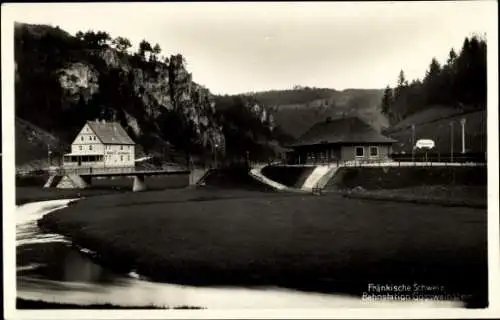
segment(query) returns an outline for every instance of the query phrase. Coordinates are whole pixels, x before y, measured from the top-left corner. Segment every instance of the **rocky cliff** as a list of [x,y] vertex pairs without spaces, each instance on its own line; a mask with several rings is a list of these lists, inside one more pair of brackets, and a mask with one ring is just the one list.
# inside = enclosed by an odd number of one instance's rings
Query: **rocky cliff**
[[[95,40],[95,33],[73,36],[60,29],[42,25],[15,24],[15,57],[16,69],[15,82],[16,114],[18,118],[33,124],[58,137],[63,145],[67,145],[87,120],[100,119],[119,121],[144,152],[148,153],[175,149],[177,153],[208,155],[218,152],[223,154],[227,151],[235,157],[242,157],[245,150],[233,151],[225,148],[228,137],[233,140],[250,132],[255,139],[244,143],[265,144],[272,139],[273,121],[257,101],[242,96],[237,105],[217,106],[214,98],[208,89],[192,81],[192,76],[188,71],[183,57],[179,54],[166,58],[160,57],[158,51],[149,50],[132,53],[113,43],[108,35]],[[246,133],[242,135],[235,134],[232,116],[242,107],[245,111],[244,116],[251,118],[252,127],[235,126]],[[23,137],[16,137],[16,143],[23,143]]]

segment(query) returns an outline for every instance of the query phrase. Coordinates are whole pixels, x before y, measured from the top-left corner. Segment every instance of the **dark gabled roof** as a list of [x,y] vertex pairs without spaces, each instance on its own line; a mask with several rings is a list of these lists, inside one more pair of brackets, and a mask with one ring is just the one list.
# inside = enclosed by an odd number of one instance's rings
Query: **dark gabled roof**
[[135,145],[135,143],[130,137],[120,124],[116,122],[92,121],[88,121],[87,123],[91,129],[96,135],[100,141],[104,144],[116,144],[131,145]]
[[294,143],[290,147],[321,144],[328,143],[380,143],[389,144],[397,141],[378,133],[373,127],[356,117],[345,117],[336,119],[328,120],[315,124]]

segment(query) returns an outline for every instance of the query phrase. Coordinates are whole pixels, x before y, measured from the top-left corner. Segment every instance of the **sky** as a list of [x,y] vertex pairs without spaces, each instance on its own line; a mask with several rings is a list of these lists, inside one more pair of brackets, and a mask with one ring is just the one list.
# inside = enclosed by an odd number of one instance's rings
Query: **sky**
[[277,89],[290,89],[296,85],[343,90],[347,88],[381,88],[395,85],[399,72],[402,68],[409,80],[423,77],[433,56],[444,63],[451,48],[459,51],[465,38],[474,34],[484,35],[491,27],[497,12],[495,1],[387,2],[272,2],[134,3],[12,4],[9,13],[14,21],[58,26],[72,34],[90,29],[107,31],[113,37],[121,36],[129,38],[135,46],[144,38],[152,44],[158,43],[166,55],[181,53],[186,58],[188,70],[193,74],[193,79],[218,94],[229,94]]

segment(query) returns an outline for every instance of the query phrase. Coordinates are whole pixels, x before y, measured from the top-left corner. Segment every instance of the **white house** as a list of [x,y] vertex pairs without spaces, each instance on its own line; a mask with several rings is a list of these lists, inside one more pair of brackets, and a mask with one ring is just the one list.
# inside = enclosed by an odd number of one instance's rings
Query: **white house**
[[87,121],[87,122],[76,137],[71,146],[71,153],[63,155],[63,168],[75,168],[82,167],[86,168],[121,167],[134,167],[135,163],[135,143],[129,136],[120,124],[116,122],[97,121]]

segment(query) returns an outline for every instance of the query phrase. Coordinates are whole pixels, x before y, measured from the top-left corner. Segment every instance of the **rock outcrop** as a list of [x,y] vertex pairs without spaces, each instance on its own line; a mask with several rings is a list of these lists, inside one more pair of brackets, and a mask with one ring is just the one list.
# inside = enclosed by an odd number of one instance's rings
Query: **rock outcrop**
[[[15,33],[16,91],[16,115],[23,120],[30,122],[70,143],[75,134],[87,120],[102,119],[119,121],[138,144],[148,153],[172,145],[180,151],[204,153],[225,152],[227,134],[235,135],[233,129],[249,132],[273,130],[273,119],[263,106],[244,97],[242,102],[249,111],[245,116],[254,118],[264,129],[255,127],[249,128],[227,123],[230,118],[217,105],[214,97],[208,89],[192,81],[192,76],[186,68],[184,58],[180,55],[173,55],[166,59],[160,59],[153,53],[129,53],[104,42],[85,40],[85,37],[75,37],[56,27],[16,24]],[[261,136],[254,135],[256,140],[263,140]],[[245,151],[239,150],[239,155],[243,155]],[[250,142],[241,140],[239,144]]]

